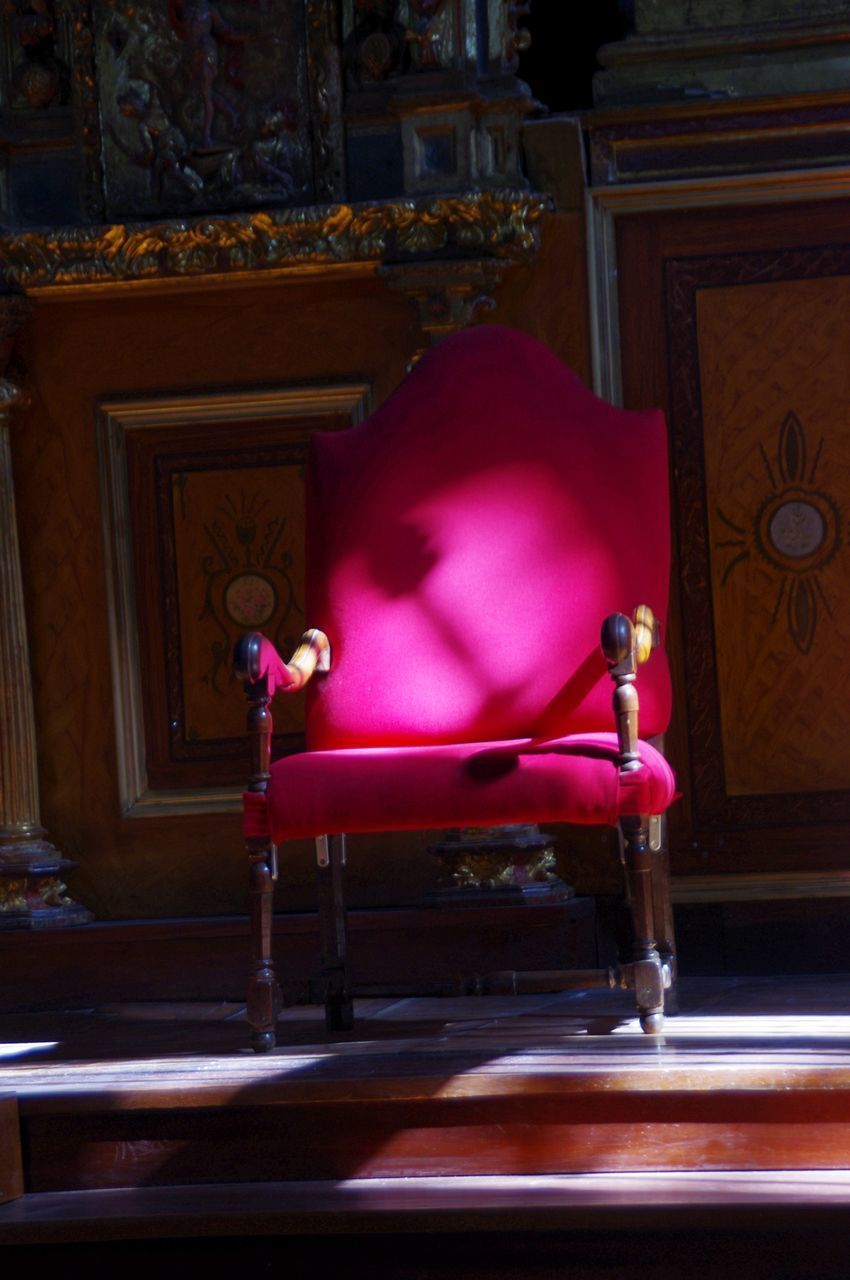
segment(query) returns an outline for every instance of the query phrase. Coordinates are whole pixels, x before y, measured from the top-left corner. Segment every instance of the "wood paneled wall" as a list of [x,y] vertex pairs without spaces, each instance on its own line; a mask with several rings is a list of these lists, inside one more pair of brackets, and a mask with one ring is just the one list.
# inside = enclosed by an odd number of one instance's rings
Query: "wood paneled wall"
[[[238,814],[122,818],[119,801],[94,406],[104,398],[358,379],[370,384],[376,404],[400,381],[408,358],[423,343],[412,306],[367,267],[350,273],[264,278],[227,285],[113,288],[35,296],[32,318],[21,338],[13,375],[29,389],[32,403],[15,419],[14,464],[37,723],[42,818],[54,843],[80,864],[73,877],[73,893],[101,919],[216,914],[243,910],[245,873]],[[544,224],[540,254],[532,264],[510,268],[487,321],[514,325],[541,337],[587,381],[589,377],[583,224],[580,213],[553,214]],[[380,836],[355,843],[351,872],[352,903],[378,905],[418,901],[435,878],[425,836]],[[307,909],[314,901],[312,848],[298,845],[284,858],[280,906]],[[585,868],[593,876],[595,846]]]

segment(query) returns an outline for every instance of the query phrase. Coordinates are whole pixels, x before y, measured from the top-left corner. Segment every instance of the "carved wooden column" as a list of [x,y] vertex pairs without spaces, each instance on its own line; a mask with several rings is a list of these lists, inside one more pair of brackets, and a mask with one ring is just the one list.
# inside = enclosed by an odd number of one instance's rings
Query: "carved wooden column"
[[16,295],[0,295],[0,929],[30,929],[84,923],[91,915],[67,896],[58,874],[74,866],[48,840],[40,822],[35,725],[16,518],[10,440],[10,420],[14,408],[27,400],[20,388],[3,376],[17,331],[28,313],[27,299]]
[[[406,295],[415,306],[420,327],[427,337],[430,345],[434,345],[447,335],[469,325],[480,310],[492,310],[496,305],[491,293],[498,287],[509,263],[501,260],[472,259],[457,261],[436,260],[432,261],[389,264],[380,268],[380,273],[388,287]],[[411,368],[427,348],[423,347],[414,354],[409,364]]]

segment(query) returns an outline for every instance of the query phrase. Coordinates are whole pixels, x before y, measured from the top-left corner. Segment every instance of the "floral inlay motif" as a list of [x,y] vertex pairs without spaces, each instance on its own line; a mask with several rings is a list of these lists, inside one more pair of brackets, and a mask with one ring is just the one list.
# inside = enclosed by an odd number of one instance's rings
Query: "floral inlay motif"
[[[268,499],[241,489],[237,494],[223,493],[215,509],[216,517],[203,523],[206,552],[199,566],[204,585],[204,604],[198,621],[211,623],[214,629],[209,644],[209,665],[203,680],[217,693],[226,691],[222,678],[229,670],[233,644],[242,631],[267,625],[271,639],[284,649],[292,645],[303,616],[303,604],[298,600],[294,578],[294,561],[287,516],[272,510]],[[174,487],[179,490],[181,476],[174,477]]]
[[836,498],[816,483],[823,463],[821,438],[811,454],[803,425],[795,413],[789,410],[780,428],[773,459],[760,443],[759,449],[766,476],[767,490],[748,527],[741,526],[717,508],[716,515],[732,535],[715,542],[716,547],[733,552],[721,578],[724,587],[737,566],[750,558],[754,552],[776,572],[777,592],[772,621],[776,623],[782,615],[790,637],[800,653],[808,654],[813,646],[821,611],[831,618],[830,604],[821,582],[820,572],[832,561],[843,542],[843,517]]

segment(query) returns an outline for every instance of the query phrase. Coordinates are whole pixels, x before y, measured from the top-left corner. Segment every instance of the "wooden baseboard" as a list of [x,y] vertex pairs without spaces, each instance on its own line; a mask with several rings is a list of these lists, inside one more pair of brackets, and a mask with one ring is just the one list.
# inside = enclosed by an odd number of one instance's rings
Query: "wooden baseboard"
[[850,898],[850,872],[813,870],[809,872],[743,873],[698,876],[694,875],[672,877],[672,895],[674,903],[700,903],[796,900],[826,898]]
[[[111,1001],[178,1000],[242,1000],[245,991],[249,945],[247,917],[215,917],[94,923],[64,930],[0,933],[0,967],[4,975],[0,1011],[91,1007]],[[365,984],[451,984],[498,968],[590,968],[598,964],[594,899],[578,897],[560,905],[538,906],[401,908],[351,911],[348,916],[352,981]],[[274,922],[274,957],[287,1001],[294,1003],[305,1000],[319,961],[318,920],[314,914],[278,915]]]

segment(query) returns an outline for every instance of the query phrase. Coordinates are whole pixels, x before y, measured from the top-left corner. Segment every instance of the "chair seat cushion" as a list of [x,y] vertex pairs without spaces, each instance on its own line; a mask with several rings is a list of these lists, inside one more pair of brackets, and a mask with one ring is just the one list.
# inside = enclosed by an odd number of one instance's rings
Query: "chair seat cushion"
[[640,742],[641,767],[624,772],[617,767],[617,742],[615,734],[597,733],[556,738],[395,748],[360,748],[308,752],[280,759],[272,767],[268,795],[245,794],[245,836],[270,836],[275,841],[333,833],[436,828],[528,822],[560,822],[587,825],[615,825],[622,815],[663,813],[675,796],[675,777],[665,758],[647,742]]

